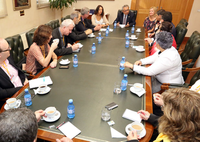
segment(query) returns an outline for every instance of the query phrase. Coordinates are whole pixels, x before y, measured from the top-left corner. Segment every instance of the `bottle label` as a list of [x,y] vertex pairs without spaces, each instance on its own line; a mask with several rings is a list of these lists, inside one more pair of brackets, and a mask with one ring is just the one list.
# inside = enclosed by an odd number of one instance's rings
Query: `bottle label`
[[27,103],[31,102],[31,97],[26,97],[25,99],[25,103]]
[[78,64],[78,61],[73,61],[74,64]]
[[74,109],[67,109],[68,114],[73,114],[75,112]]
[[124,63],[120,63],[120,67],[124,67]]
[[121,85],[122,87],[127,86],[127,82],[121,82]]

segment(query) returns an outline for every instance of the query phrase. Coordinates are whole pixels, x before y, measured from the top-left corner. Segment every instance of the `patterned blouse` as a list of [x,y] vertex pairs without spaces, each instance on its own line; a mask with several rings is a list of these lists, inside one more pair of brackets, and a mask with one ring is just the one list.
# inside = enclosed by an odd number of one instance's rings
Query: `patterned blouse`
[[150,30],[155,26],[156,22],[156,19],[153,21],[150,20],[148,16],[146,19],[145,17],[144,23],[144,27],[148,29],[146,30]]

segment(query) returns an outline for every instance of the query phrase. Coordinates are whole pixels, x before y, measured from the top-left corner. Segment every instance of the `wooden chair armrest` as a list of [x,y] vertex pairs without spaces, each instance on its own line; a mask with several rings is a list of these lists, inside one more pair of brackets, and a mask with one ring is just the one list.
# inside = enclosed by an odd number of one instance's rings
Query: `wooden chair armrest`
[[196,67],[198,68],[183,68],[182,71],[189,72],[195,72],[199,70],[200,70],[200,67]]
[[190,59],[190,60],[182,62],[182,65],[185,65],[190,63],[194,60],[192,59]]

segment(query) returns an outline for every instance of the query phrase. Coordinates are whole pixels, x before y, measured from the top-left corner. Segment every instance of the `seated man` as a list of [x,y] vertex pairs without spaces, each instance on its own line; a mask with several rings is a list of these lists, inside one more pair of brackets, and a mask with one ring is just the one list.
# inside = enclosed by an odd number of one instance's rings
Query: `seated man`
[[[20,68],[18,68],[15,64],[13,60],[10,56],[10,51],[11,49],[8,44],[6,40],[2,39],[0,39],[0,99],[8,98],[13,96],[17,91],[21,89],[21,87],[27,83],[28,83],[28,80],[27,80],[25,75]],[[1,108],[1,103],[0,106]]]
[[[37,138],[38,123],[40,120],[42,118],[40,117],[45,115],[45,113],[43,110],[39,110],[35,112],[35,115],[30,109],[24,108],[19,108],[17,109],[11,109],[4,112],[0,114],[0,141],[3,142],[36,142]],[[56,139],[57,142],[72,142],[72,140],[68,138],[64,137],[61,139]]]
[[89,8],[85,7],[81,9],[81,21],[79,21],[79,22],[76,26],[76,30],[79,31],[87,31],[85,30],[90,29],[93,31],[91,32],[99,31],[101,27],[101,25],[99,25],[95,26],[91,24],[91,20],[87,19],[89,15],[89,10],[90,12]]
[[[74,27],[72,31],[67,37],[68,41],[67,39],[68,43],[72,44],[77,41],[80,40],[86,39],[88,34],[91,34],[92,32],[92,30],[90,29],[88,29],[84,31],[78,32],[75,27]],[[78,23],[79,23],[81,15],[80,12],[76,11],[75,11],[71,13],[70,17],[73,21],[76,26]]]
[[117,22],[117,26],[119,26],[119,24],[125,24],[125,27],[131,27],[136,24],[135,20],[136,20],[135,14],[133,12],[129,11],[129,6],[128,5],[124,5],[122,8],[122,12],[119,12],[117,18],[114,20]]
[[[74,45],[68,44],[68,42],[66,36],[68,36],[71,32],[74,26],[74,24],[72,20],[71,19],[67,19],[65,20],[61,23],[60,27],[57,28],[52,31],[52,38],[49,44],[50,45],[52,44],[54,39],[59,39],[59,41],[58,48],[54,50],[55,54],[58,56],[60,56],[70,54],[74,51],[78,49],[79,47],[78,45]],[[64,42],[63,39],[63,35],[64,37]]]

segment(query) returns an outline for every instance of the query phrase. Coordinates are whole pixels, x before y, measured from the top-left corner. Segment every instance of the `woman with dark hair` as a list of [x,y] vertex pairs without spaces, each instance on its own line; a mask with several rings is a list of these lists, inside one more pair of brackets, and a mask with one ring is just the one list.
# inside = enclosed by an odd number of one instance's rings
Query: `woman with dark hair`
[[[160,86],[164,83],[174,83],[183,84],[184,82],[182,75],[182,61],[178,52],[174,47],[172,47],[173,38],[171,33],[164,31],[163,31],[156,34],[156,47],[160,50],[153,55],[145,58],[138,61],[136,61],[134,65],[128,62],[125,62],[124,67],[127,67],[140,74],[146,75],[148,76],[152,76],[152,93],[156,93],[156,92],[160,91]],[[140,65],[145,65],[147,64],[152,64],[148,67],[142,66]]]
[[107,19],[104,14],[104,10],[103,6],[99,5],[98,5],[94,13],[91,18],[92,22],[92,23],[94,26],[101,25],[103,27],[110,25],[109,24],[108,20]]
[[[26,61],[26,71],[29,71],[33,73],[33,74],[37,74],[39,72],[45,67],[46,67],[50,64],[51,67],[52,68],[56,67],[57,63],[57,57],[55,53],[54,52],[55,49],[57,48],[58,42],[53,42],[50,48],[49,44],[48,44],[52,37],[52,30],[49,26],[43,25],[42,25],[38,27],[34,33],[33,42],[29,50]],[[50,62],[51,59],[54,60],[50,63]]]

